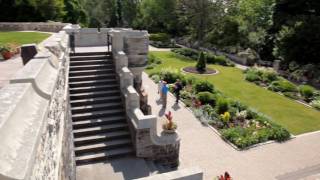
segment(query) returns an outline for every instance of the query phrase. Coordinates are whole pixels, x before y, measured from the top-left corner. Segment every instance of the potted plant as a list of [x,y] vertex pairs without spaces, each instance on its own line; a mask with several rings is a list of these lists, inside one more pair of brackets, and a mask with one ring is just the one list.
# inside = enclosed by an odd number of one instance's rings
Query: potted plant
[[175,132],[177,128],[176,122],[175,124],[172,119],[173,119],[173,117],[171,111],[170,111],[166,114],[165,115],[166,119],[166,123],[164,124],[163,125],[163,131],[166,133],[175,133]]
[[8,46],[2,45],[0,47],[0,52],[4,59],[7,60],[11,58],[12,56],[11,51],[10,53],[10,48]]

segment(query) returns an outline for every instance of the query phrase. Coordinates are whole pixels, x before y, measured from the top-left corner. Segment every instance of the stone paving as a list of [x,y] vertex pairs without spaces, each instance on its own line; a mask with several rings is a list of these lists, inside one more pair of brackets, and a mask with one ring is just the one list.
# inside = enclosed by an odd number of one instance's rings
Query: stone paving
[[[174,106],[174,98],[172,95],[168,96],[168,104],[166,110],[161,109],[161,105],[158,101],[159,97],[157,93],[157,86],[144,72],[143,77],[143,82],[147,92],[149,93],[149,103],[152,107],[153,113],[158,115],[162,120],[164,112],[173,111],[174,120],[178,125],[178,131],[181,138],[180,161],[181,164],[179,168],[185,168],[195,166],[200,167],[204,172],[205,179],[214,179],[214,177],[227,171],[232,175],[235,180],[266,180],[279,179],[283,180],[302,179],[315,179],[319,178],[319,170],[310,169],[310,167],[316,167],[320,166],[320,134],[319,132],[297,137],[284,143],[273,143],[257,147],[244,151],[237,151],[225,142],[208,127],[203,126],[193,115],[190,111],[181,104]],[[163,122],[158,122],[158,129],[160,129]]]
[[8,60],[0,60],[0,88],[1,88],[7,84],[8,84],[10,79],[17,71],[23,67],[23,65],[22,60],[20,56],[16,56]]

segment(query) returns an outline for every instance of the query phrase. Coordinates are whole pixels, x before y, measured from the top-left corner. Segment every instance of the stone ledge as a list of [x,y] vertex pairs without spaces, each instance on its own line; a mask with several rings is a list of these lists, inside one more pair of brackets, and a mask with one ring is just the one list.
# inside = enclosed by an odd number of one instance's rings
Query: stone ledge
[[201,169],[197,167],[191,167],[193,168],[189,168],[175,171],[167,173],[159,174],[143,178],[137,179],[140,180],[177,180],[202,180],[203,178],[203,173]]
[[0,179],[25,179],[30,172],[34,160],[40,133],[43,127],[44,121],[42,121],[46,115],[46,110],[50,101],[43,98],[35,91],[31,83],[22,83],[20,84],[11,84],[0,90],[0,112],[6,112],[5,116],[0,117],[1,126],[0,129],[1,144],[0,153]]

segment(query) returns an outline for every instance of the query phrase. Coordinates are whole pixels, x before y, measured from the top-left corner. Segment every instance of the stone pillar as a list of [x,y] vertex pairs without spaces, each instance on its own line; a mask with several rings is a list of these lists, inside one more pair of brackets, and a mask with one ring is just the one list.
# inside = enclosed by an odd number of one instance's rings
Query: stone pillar
[[124,33],[124,51],[128,57],[128,60],[129,68],[132,72],[134,75],[134,84],[136,89],[139,93],[141,92],[142,78],[142,73],[144,70],[147,64],[147,58],[149,42],[148,33],[147,31],[128,31]]
[[112,39],[112,54],[115,56],[118,52],[123,51],[124,47],[123,32],[119,30],[111,30],[110,32]]
[[273,64],[273,67],[276,72],[278,72],[280,69],[280,62],[282,61],[278,60],[275,60]]

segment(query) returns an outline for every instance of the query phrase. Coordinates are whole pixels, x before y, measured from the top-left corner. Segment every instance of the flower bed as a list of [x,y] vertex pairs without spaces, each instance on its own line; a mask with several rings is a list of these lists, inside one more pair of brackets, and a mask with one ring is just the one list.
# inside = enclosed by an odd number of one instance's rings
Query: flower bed
[[183,82],[184,87],[181,93],[181,99],[193,112],[196,117],[203,123],[211,126],[218,130],[221,135],[221,137],[230,142],[239,148],[244,149],[256,144],[268,141],[269,140],[284,141],[290,138],[290,133],[284,128],[273,122],[266,116],[248,107],[240,102],[227,97],[222,93],[216,90],[211,83],[191,77],[186,76],[180,73],[176,70],[168,69],[164,69],[163,71],[150,74],[151,78],[156,82],[161,78],[162,78],[169,83],[174,83],[175,79],[179,78]]
[[313,107],[319,110],[320,110],[320,92],[318,91],[314,88],[310,86],[306,85],[302,85],[298,86],[294,84],[282,77],[277,74],[276,72],[269,68],[260,68],[254,67],[244,71],[245,75],[245,79],[250,82],[252,82],[260,86],[265,87],[272,91],[280,93],[285,96],[295,100],[297,100],[305,104],[308,104]]

